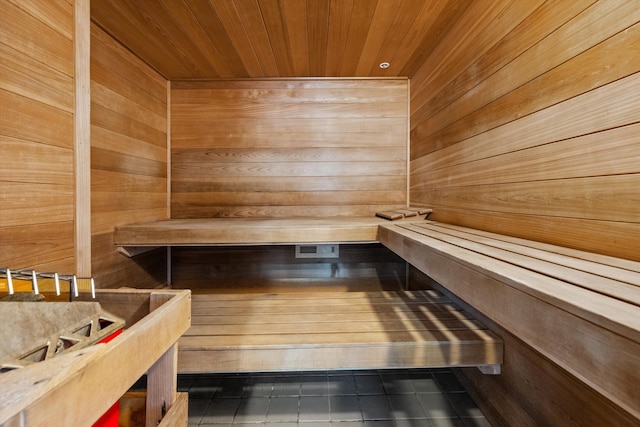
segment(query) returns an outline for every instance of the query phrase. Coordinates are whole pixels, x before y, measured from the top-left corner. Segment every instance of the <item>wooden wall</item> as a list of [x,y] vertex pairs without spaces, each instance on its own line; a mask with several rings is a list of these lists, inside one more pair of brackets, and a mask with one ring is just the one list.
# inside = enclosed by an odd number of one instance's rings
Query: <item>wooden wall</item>
[[636,2],[620,0],[546,2],[533,0],[511,2],[474,2],[411,79],[411,202],[434,208],[433,219],[640,261],[640,215],[640,64],[640,9]]
[[297,79],[206,82],[172,82],[171,122],[172,156],[171,185],[172,189],[171,216],[175,218],[234,216],[262,216],[269,217],[294,216],[372,215],[378,210],[406,205],[407,186],[408,96],[408,83],[406,79],[371,80],[365,79]]
[[[458,224],[640,261],[638,245],[640,234],[640,74],[640,10],[636,2],[610,0],[573,2],[499,1],[473,3],[411,80],[411,110],[410,197],[412,204],[432,207],[434,220]],[[476,392],[495,425],[634,425],[633,417],[510,334],[508,324],[499,325],[484,319],[505,341],[505,365],[500,376],[486,376],[473,369],[463,370],[463,378]]]
[[0,265],[12,268],[33,268],[47,271],[54,270],[66,273],[75,273],[74,217],[74,3],[66,1],[27,2],[12,0],[0,2]]
[[94,25],[91,29],[91,181],[92,267],[97,287],[155,287],[166,283],[166,250],[162,249],[137,256],[134,261],[117,253],[113,241],[113,228],[118,225],[168,218],[167,165],[168,148],[167,131],[168,120],[167,97],[167,81],[105,33]]

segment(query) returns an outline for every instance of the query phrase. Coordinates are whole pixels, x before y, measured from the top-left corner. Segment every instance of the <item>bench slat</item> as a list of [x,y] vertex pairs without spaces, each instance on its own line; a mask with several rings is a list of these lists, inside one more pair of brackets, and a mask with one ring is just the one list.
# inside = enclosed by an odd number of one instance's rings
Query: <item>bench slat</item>
[[262,294],[257,293],[235,294],[193,294],[192,326],[179,341],[179,371],[184,372],[366,368],[461,366],[495,365],[502,362],[502,340],[438,292],[429,290],[406,292],[337,292]]
[[547,261],[560,265],[586,272],[594,272],[603,277],[610,278],[640,287],[640,263],[633,261],[603,256],[582,251],[518,239],[513,239],[506,236],[493,235],[476,230],[471,230],[445,224],[433,223],[414,224],[421,228],[436,230],[455,236],[466,238],[480,243]]
[[243,348],[281,347],[294,348],[305,346],[350,345],[355,346],[373,344],[400,344],[404,343],[412,345],[418,343],[436,345],[448,343],[475,344],[482,342],[493,343],[497,340],[494,334],[486,330],[465,330],[419,331],[402,331],[323,333],[307,333],[302,331],[296,334],[268,334],[187,336],[182,337],[179,342],[182,350],[206,349]]
[[[560,254],[570,257],[629,271],[635,273],[640,273],[640,262],[599,254],[566,247],[498,234],[460,226],[432,221],[430,224],[443,228],[455,230],[461,230],[469,234],[486,237],[493,239],[511,243],[521,246],[533,248],[552,253]],[[632,277],[638,277],[634,274],[631,274]]]
[[[298,313],[278,314],[272,315],[268,318],[270,323],[312,323],[335,322],[353,322],[386,321],[393,320],[398,317],[398,312],[389,311],[387,312],[373,312],[364,312],[348,313],[344,312],[336,313],[306,313],[302,314]],[[258,316],[242,314],[236,315],[217,315],[208,314],[204,315],[192,315],[192,325],[207,325],[262,324],[266,321],[264,316]],[[417,312],[417,313],[406,311],[400,313],[404,317],[410,319],[418,319],[422,318],[443,320],[452,319],[471,319],[472,317],[467,313],[463,311]]]
[[[426,236],[433,237],[470,250],[531,270],[616,299],[640,306],[640,287],[606,277],[606,273],[611,272],[616,273],[621,270],[592,263],[590,267],[588,262],[527,247],[522,247],[477,236],[472,237],[467,233],[454,230],[442,229],[438,226],[426,225],[399,226]],[[579,268],[562,265],[565,261],[569,265],[573,264]],[[588,273],[589,268],[596,273]]]
[[414,318],[384,321],[372,320],[344,323],[346,322],[333,322],[323,321],[319,322],[277,323],[271,321],[264,323],[234,324],[236,325],[222,324],[193,325],[183,336],[250,335],[266,335],[299,334],[302,330],[306,334],[331,334],[346,333],[355,330],[363,332],[377,332],[381,333],[411,331],[450,331],[487,329],[475,320],[463,320],[455,318],[439,319],[431,321]]

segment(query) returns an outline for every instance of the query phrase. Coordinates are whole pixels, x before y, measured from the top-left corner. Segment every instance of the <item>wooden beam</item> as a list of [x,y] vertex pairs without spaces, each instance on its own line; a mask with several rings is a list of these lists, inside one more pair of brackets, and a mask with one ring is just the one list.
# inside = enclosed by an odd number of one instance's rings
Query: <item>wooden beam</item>
[[74,43],[75,65],[75,112],[74,116],[75,124],[74,144],[75,160],[75,250],[76,276],[83,278],[91,278],[91,159],[90,108],[91,104],[90,81],[90,0],[75,0],[75,30]]

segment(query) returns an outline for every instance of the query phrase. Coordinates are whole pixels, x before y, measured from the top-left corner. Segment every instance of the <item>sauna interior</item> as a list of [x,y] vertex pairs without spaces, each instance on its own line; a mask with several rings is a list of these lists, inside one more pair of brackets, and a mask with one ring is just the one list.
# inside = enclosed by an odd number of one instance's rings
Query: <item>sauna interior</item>
[[[0,267],[72,273],[83,279],[93,278],[98,289],[191,289],[195,310],[197,297],[244,298],[256,293],[311,295],[323,306],[323,294],[434,289],[465,309],[502,341],[504,354],[499,375],[489,375],[472,366],[454,369],[493,426],[631,426],[640,424],[640,295],[640,2],[624,0],[57,0],[38,1],[0,0]],[[432,209],[424,226],[428,233],[468,233],[474,247],[494,235],[589,254],[591,265],[615,265],[629,279],[612,279],[605,267],[591,270],[608,290],[586,293],[579,271],[575,286],[555,285],[560,276],[549,278],[540,294],[529,294],[511,283],[511,263],[495,264],[493,252],[472,268],[451,236],[446,248],[412,229],[393,230],[394,222],[375,217],[376,212],[409,207]],[[168,221],[173,225],[215,221],[233,240],[197,241],[198,229],[185,226],[175,233],[180,244],[131,227]],[[376,220],[373,237],[350,237],[352,219]],[[335,244],[333,256],[296,257],[296,251],[316,251],[316,243]],[[275,231],[253,225],[278,223]],[[575,268],[566,261],[557,261],[559,268]],[[328,230],[315,228],[329,220]]]

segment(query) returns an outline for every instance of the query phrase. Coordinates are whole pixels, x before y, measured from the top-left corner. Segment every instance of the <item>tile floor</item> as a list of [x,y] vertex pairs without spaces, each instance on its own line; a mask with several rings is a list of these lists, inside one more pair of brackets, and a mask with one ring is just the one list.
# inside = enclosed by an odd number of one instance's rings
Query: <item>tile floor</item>
[[490,427],[489,423],[450,369],[421,369],[416,370],[354,371],[341,371],[294,373],[275,373],[180,375],[178,381],[179,391],[189,391],[189,427],[209,425],[219,427],[227,426],[304,427],[410,427],[425,426],[430,427],[469,426]]

